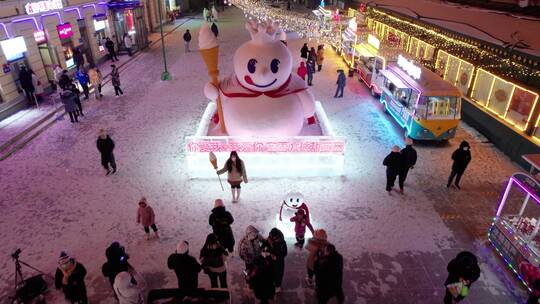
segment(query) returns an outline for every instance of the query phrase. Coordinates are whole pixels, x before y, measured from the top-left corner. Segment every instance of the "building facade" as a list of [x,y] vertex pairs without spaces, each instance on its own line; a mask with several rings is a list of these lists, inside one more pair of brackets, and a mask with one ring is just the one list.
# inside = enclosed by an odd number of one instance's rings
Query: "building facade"
[[[10,115],[26,105],[24,94],[18,78],[20,67],[25,66],[31,69],[46,88],[54,81],[54,68],[58,66],[71,71],[76,68],[76,62],[83,58],[86,65],[99,63],[107,59],[108,53],[104,45],[105,37],[112,38],[119,51],[123,50],[123,37],[126,33],[132,38],[134,51],[140,50],[148,46],[148,34],[159,26],[159,15],[157,9],[158,0],[124,1],[120,0],[108,1],[62,0],[28,0],[26,1],[3,1],[0,5],[0,63],[2,67],[0,74],[0,119]],[[165,20],[168,12],[166,2],[161,0],[163,16]]]

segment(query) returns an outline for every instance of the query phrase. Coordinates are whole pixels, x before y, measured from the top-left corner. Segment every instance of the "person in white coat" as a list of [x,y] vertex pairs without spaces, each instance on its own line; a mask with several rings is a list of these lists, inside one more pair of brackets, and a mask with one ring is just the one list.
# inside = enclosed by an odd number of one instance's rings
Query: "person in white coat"
[[129,56],[131,57],[132,55],[132,47],[133,43],[131,37],[126,33],[124,33],[123,39],[124,45],[127,51]]
[[32,71],[32,83],[35,89],[34,94],[36,98],[37,101],[42,101],[43,99],[43,95],[44,91],[43,86],[37,75]]
[[114,281],[113,288],[118,298],[119,304],[143,304],[144,302],[142,294],[140,289],[135,280],[130,273],[125,271],[118,273]]

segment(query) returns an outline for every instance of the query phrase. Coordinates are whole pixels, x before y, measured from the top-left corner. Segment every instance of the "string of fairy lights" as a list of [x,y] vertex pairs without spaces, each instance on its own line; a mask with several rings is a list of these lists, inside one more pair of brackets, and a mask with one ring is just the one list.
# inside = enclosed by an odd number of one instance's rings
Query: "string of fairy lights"
[[279,7],[274,7],[264,4],[264,1],[252,0],[230,0],[231,3],[242,10],[246,18],[251,20],[255,20],[259,22],[270,20],[278,22],[281,30],[287,32],[295,32],[302,38],[306,38],[310,40],[316,40],[325,43],[332,43],[335,38],[331,31],[325,31],[321,29],[321,25],[313,13],[303,14],[298,12],[286,10]]
[[523,83],[540,83],[540,72],[538,68],[528,67],[518,62],[518,58],[514,55],[510,58],[505,58],[498,54],[482,49],[480,43],[473,41],[464,41],[450,37],[433,29],[429,28],[395,17],[377,9],[369,8],[366,12],[366,17],[377,21],[387,25],[414,37],[427,41],[436,48],[442,49],[452,54],[465,60],[478,63],[478,66],[494,73],[500,76],[516,80]]

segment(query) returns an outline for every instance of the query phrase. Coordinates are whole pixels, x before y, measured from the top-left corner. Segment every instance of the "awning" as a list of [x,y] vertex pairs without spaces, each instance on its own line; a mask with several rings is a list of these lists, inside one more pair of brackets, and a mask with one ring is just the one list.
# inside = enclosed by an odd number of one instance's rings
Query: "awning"
[[373,48],[363,43],[355,45],[355,48],[358,53],[356,53],[360,56],[365,57],[375,57],[377,53]]
[[381,74],[385,77],[391,82],[398,88],[404,88],[402,89],[409,88],[411,87],[407,85],[401,80],[401,78],[395,74],[390,70],[381,70]]

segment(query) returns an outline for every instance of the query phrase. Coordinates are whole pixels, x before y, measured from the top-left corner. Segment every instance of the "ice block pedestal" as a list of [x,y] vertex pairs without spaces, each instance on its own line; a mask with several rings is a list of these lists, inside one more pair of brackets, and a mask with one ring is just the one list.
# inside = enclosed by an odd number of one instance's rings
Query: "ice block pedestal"
[[217,157],[219,165],[222,167],[230,152],[237,151],[246,165],[248,177],[305,177],[328,176],[339,176],[343,174],[344,164],[345,139],[334,134],[324,110],[320,103],[316,101],[315,123],[311,124],[305,123],[300,136],[286,137],[243,137],[220,134],[219,127],[212,119],[216,111],[216,103],[210,102],[205,110],[195,135],[186,137],[185,144],[188,173],[191,178],[215,178],[216,172],[208,162],[208,152],[213,152]]

